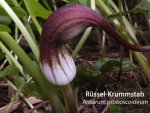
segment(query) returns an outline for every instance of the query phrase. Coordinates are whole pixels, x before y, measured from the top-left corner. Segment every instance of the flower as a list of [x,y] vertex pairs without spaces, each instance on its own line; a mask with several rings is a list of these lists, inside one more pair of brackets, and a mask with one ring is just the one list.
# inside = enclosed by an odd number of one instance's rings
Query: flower
[[53,13],[47,20],[43,28],[40,45],[40,60],[41,68],[44,74],[48,80],[52,83],[56,85],[65,85],[71,82],[75,76],[76,74],[76,68],[73,59],[64,46],[64,44],[73,38],[78,35],[86,29],[86,27],[91,26],[95,26],[104,30],[114,39],[120,44],[129,49],[137,51],[145,52],[150,50],[150,46],[141,46],[133,45],[129,43],[124,39],[122,37],[109,23],[106,18],[105,18],[101,15],[97,13],[93,10],[83,5],[79,4],[75,4],[71,5],[68,5],[60,8]]

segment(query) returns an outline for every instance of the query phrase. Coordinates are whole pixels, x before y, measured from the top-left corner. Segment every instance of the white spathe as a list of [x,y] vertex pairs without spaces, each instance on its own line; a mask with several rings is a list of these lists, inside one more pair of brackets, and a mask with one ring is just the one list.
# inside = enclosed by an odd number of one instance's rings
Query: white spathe
[[76,74],[76,68],[74,62],[72,58],[69,54],[68,52],[64,51],[61,52],[63,53],[59,52],[59,54],[57,58],[55,57],[51,59],[53,59],[52,62],[52,66],[51,66],[47,63],[42,63],[41,66],[43,72],[45,76],[48,80],[49,81],[54,84],[57,85],[66,85],[70,83],[74,78]]

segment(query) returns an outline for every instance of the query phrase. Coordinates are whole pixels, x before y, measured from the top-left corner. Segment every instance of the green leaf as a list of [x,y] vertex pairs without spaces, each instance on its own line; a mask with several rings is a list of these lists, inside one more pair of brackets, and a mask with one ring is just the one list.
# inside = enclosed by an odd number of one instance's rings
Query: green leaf
[[[16,14],[19,18],[20,17],[27,16],[27,14],[25,10],[19,7],[12,7],[12,9]],[[0,16],[8,16],[8,15],[5,10],[1,7],[0,8]]]
[[5,10],[1,7],[0,8],[0,16],[8,16],[8,15]]
[[12,1],[13,0],[4,0],[11,6],[13,6],[14,5]]
[[100,71],[91,71],[90,69],[80,66],[82,65],[77,65],[77,78],[78,78],[76,82],[78,85],[82,84],[86,81],[95,81],[92,83],[99,83],[101,80],[102,76],[101,75],[100,77],[101,73]]
[[11,29],[5,25],[0,24],[0,31],[5,32],[9,32],[10,34],[11,30]]
[[150,0],[140,0],[139,4],[135,7],[135,8],[137,12],[146,12],[150,11]]
[[14,7],[12,8],[13,10],[17,15],[17,16],[22,17],[26,16],[27,17],[28,16],[25,10],[19,7]]
[[[44,95],[44,94],[40,89],[36,83],[32,80],[31,81],[27,83],[26,87],[24,88],[23,92],[26,96],[30,96],[31,95],[41,99],[46,99],[44,98],[48,96]],[[17,76],[15,81],[15,85],[18,87],[19,87],[23,84],[22,83],[28,82],[25,80],[26,79],[21,76]]]
[[77,3],[79,3],[79,1],[77,0],[68,0],[68,2],[72,4]]
[[19,70],[14,66],[16,65],[8,65],[6,68],[5,67],[3,71],[0,71],[0,78],[3,77],[10,75],[14,75],[18,74]]
[[83,4],[87,6],[90,6],[90,0],[69,0],[69,3],[74,4],[75,3],[79,3]]
[[5,53],[1,52],[0,53],[0,60],[3,60],[5,57]]
[[[123,58],[122,65],[122,71],[129,71],[137,69],[136,68],[136,66],[127,58]],[[117,67],[114,67],[112,71],[119,71],[120,70],[120,66],[115,66]]]
[[110,106],[110,112],[115,113],[123,113],[123,110],[120,105],[116,105],[112,104]]
[[48,17],[52,12],[45,9],[38,1],[34,0],[23,0],[28,11],[31,16],[44,18],[45,19],[49,18]]
[[113,71],[113,68],[116,67],[120,67],[120,62],[117,60],[109,59],[105,59],[103,60],[102,60],[101,64],[102,64],[100,68],[100,71],[103,73],[111,71]]
[[87,6],[90,6],[90,0],[77,0],[80,1],[78,2]]
[[85,68],[79,65],[77,67],[78,72],[77,70],[77,75],[78,75],[82,78],[87,78],[94,77],[102,73],[98,70],[96,71],[92,71]]
[[[117,59],[103,58],[105,59],[98,60],[91,68],[91,70],[95,71],[99,71],[98,70],[102,72],[102,73],[109,72],[114,72],[115,70],[115,72],[120,70],[120,68],[121,62]],[[135,68],[134,64],[130,62],[127,58],[124,58],[122,62],[122,71],[125,71],[134,70]]]
[[103,58],[105,59],[98,60],[91,68],[94,72],[95,71],[99,70],[103,72],[106,72],[110,70],[113,66],[113,65],[117,65],[115,64],[119,65],[121,63],[119,61],[107,58]]
[[12,21],[10,17],[8,16],[0,16],[0,23],[2,24],[9,25],[11,22]]
[[79,75],[81,77],[88,77],[86,78],[91,77],[92,77],[93,73],[92,75],[92,72],[91,72],[85,68],[84,68],[79,65],[77,67],[78,72],[77,70],[77,75]]
[[29,94],[41,99],[46,99],[47,96],[42,92],[38,85],[39,84],[37,84],[33,81],[32,81],[28,83],[26,88],[24,89],[24,93],[28,95],[29,95]]

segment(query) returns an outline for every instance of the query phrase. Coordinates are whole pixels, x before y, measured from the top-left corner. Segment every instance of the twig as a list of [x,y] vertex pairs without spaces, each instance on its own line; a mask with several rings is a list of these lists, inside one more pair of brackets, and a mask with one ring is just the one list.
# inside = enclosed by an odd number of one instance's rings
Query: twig
[[[15,110],[20,106],[22,102],[20,101],[19,101],[14,104],[13,105],[11,111],[11,112]],[[6,111],[7,107],[8,106],[5,106],[0,108],[0,113],[4,113]]]
[[47,101],[41,102],[41,103],[37,105],[33,108],[29,110],[29,113],[31,113],[35,110],[43,106],[44,105],[49,103],[48,99]]

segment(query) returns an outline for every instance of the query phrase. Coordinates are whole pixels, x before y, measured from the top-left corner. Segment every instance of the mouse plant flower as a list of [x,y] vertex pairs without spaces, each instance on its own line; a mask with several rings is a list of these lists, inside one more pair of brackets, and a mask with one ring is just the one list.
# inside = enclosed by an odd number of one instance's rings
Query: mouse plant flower
[[150,46],[144,46],[134,45],[129,43],[124,39],[122,37],[108,21],[103,16],[91,9],[83,5],[79,4],[74,4],[72,5],[68,5],[60,8],[53,13],[47,20],[44,25],[42,32],[41,40],[40,45],[40,60],[41,68],[44,74],[48,80],[52,83],[56,85],[65,85],[71,82],[75,76],[76,74],[76,68],[73,59],[65,47],[64,44],[78,35],[84,31],[87,27],[91,26],[95,26],[99,28],[104,30],[107,33],[119,44],[129,49],[136,51],[145,52],[150,50]]

